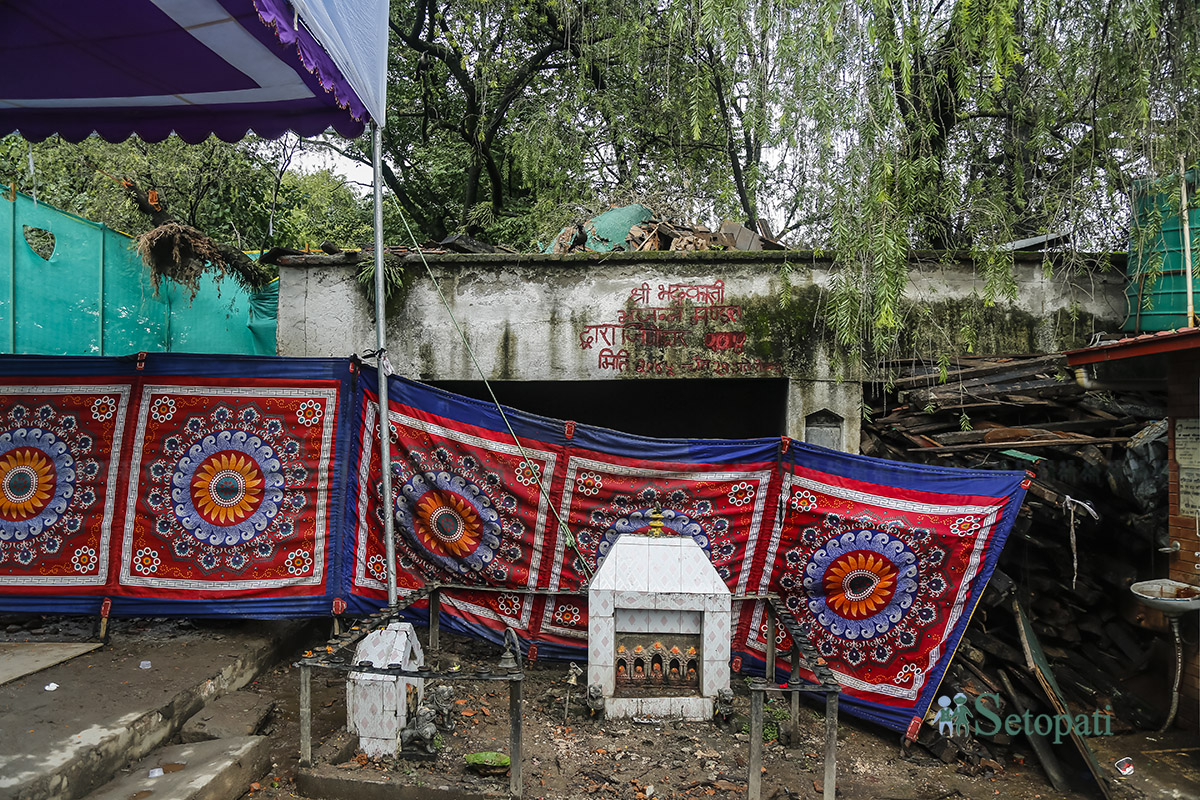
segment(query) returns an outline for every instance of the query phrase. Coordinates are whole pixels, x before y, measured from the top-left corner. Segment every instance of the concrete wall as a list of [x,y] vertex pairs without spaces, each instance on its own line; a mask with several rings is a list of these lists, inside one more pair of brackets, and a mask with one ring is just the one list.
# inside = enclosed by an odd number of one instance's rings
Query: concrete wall
[[[855,375],[840,375],[830,332],[824,324],[831,264],[809,253],[708,252],[704,253],[620,253],[567,256],[455,255],[429,257],[431,268],[485,376],[490,380],[542,381],[625,380],[664,378],[789,378],[787,434],[803,439],[810,422],[820,427],[808,438],[857,452],[862,391]],[[911,351],[927,353],[940,337],[972,330],[976,352],[1025,352],[1083,345],[1093,329],[1115,330],[1125,315],[1119,275],[1092,273],[1073,283],[1047,277],[1039,256],[1017,262],[1017,301],[989,306],[982,297],[983,284],[969,267],[933,258],[916,260],[906,301]],[[374,310],[354,278],[354,268],[280,268],[278,354],[289,356],[340,356],[375,349]],[[421,262],[412,260],[406,295],[388,307],[387,341],[391,363],[399,374],[422,380],[480,380],[472,359]],[[781,309],[785,285],[780,272],[786,260],[791,266],[786,288],[792,303]],[[821,411],[832,412],[844,422],[839,431],[829,428],[831,417]]]

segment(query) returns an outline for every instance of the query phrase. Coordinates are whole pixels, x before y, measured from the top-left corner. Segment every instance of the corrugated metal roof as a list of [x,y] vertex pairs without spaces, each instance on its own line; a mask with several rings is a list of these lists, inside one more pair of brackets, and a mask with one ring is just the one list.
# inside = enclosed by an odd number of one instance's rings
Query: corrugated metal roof
[[1065,352],[1069,366],[1076,366],[1107,361],[1125,359],[1191,349],[1200,347],[1200,328],[1190,327],[1176,330],[1145,334],[1107,342],[1094,346]]

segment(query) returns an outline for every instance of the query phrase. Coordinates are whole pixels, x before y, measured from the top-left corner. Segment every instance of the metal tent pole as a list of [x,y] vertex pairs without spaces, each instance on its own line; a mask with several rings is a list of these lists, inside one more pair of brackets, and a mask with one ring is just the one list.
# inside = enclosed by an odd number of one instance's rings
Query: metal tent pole
[[379,412],[379,447],[381,467],[381,502],[383,507],[384,539],[387,567],[387,594],[389,607],[397,606],[397,583],[392,505],[390,428],[388,416],[388,386],[386,370],[385,289],[382,214],[381,130],[374,120],[371,124],[374,215],[374,273]]

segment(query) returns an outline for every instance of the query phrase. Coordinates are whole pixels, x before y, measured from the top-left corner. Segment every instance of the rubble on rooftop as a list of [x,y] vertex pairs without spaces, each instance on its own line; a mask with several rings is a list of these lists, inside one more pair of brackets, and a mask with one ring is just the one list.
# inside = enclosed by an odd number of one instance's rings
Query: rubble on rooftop
[[597,252],[740,250],[753,251],[768,249],[783,250],[785,246],[773,238],[764,224],[760,233],[730,220],[724,220],[717,232],[701,224],[685,224],[660,217],[651,209],[638,203],[611,209],[583,223],[566,226],[543,252],[555,254]]

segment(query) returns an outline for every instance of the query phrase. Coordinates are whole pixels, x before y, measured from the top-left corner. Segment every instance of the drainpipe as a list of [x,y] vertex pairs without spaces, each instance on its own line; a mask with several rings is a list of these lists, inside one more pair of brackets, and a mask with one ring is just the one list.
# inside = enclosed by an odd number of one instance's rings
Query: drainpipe
[[1183,239],[1183,248],[1187,289],[1187,327],[1193,327],[1195,323],[1193,296],[1193,278],[1190,239],[1190,229],[1188,207],[1186,170],[1184,156],[1180,154],[1179,159],[1181,183],[1180,187],[1181,203],[1181,231]]

